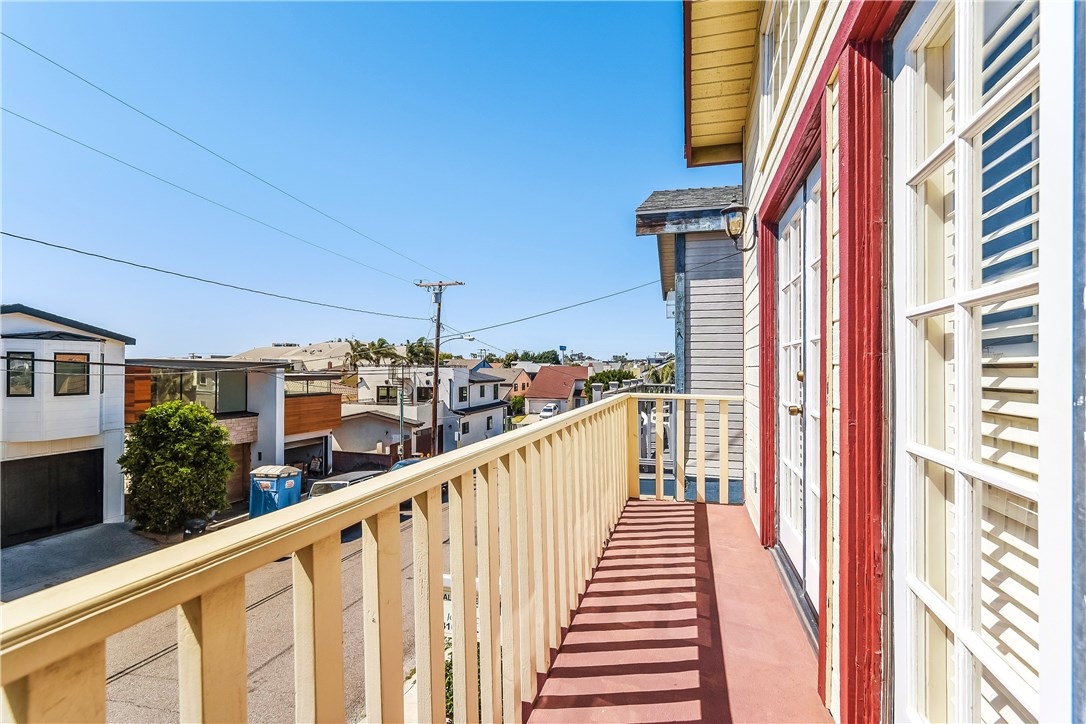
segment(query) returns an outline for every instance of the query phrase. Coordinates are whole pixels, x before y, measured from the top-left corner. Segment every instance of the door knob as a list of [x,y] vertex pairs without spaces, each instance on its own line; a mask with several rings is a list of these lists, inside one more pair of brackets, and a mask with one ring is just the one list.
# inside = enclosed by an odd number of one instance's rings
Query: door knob
[[802,407],[795,405],[789,405],[788,410],[789,414],[793,416],[799,415],[803,412]]
[[796,374],[796,376],[797,380],[802,382],[805,378],[804,371],[802,370],[798,370]]

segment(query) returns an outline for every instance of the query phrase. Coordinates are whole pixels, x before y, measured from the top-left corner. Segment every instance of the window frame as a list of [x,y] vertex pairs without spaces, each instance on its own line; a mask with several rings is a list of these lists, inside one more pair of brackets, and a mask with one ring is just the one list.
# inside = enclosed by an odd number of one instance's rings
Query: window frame
[[375,393],[375,400],[377,405],[393,405],[397,404],[397,399],[396,386],[392,385],[377,385]]
[[464,420],[461,423],[460,435],[465,435],[470,433],[470,421]]
[[486,430],[490,432],[493,428],[493,416],[487,416],[486,421]]
[[[6,372],[6,396],[16,398],[31,398],[35,396],[36,392],[36,382],[35,378],[36,366],[36,362],[35,353],[31,351],[8,351],[6,354],[7,359]],[[12,373],[11,364],[13,358],[29,362],[30,384],[30,390],[29,394],[12,394]]]
[[[78,352],[55,352],[53,359],[53,395],[56,397],[67,397],[90,396],[90,354]],[[60,382],[60,375],[57,370],[57,363],[76,364],[82,364],[84,368],[82,375],[84,382],[84,389],[80,392],[63,392],[59,390]],[[80,362],[73,360],[60,360],[62,356],[75,357],[82,357],[84,361]],[[66,373],[66,378],[74,376]]]
[[469,389],[467,386],[463,386],[458,389],[458,403],[465,403],[469,402]]
[[[895,576],[896,699],[900,719],[924,720],[917,706],[925,685],[918,665],[925,654],[919,622],[926,611],[951,634],[953,650],[953,717],[967,722],[981,715],[980,682],[985,674],[1031,717],[1044,718],[1039,692],[1004,660],[1002,654],[984,636],[981,568],[983,496],[989,485],[1038,505],[1042,497],[1042,483],[984,462],[981,452],[980,404],[983,397],[981,366],[981,316],[985,305],[1037,295],[1042,329],[1051,328],[1046,317],[1054,312],[1040,282],[1051,274],[1054,241],[1045,247],[1045,263],[987,284],[980,277],[980,200],[985,192],[981,174],[982,134],[1041,88],[1040,56],[1020,67],[986,100],[981,93],[982,4],[942,4],[927,11],[917,4],[902,27],[894,51],[906,51],[894,63],[894,133],[892,196],[894,231],[893,331],[897,353],[895,432],[895,518],[902,523],[894,526]],[[924,322],[944,314],[953,318],[953,368],[955,445],[953,454],[919,442],[923,418],[923,372]],[[920,247],[925,243],[919,222],[924,182],[949,161],[954,161],[953,209],[954,257],[953,288],[933,302],[920,297],[919,271],[925,263]],[[918,494],[927,461],[945,468],[953,477],[954,519],[954,603],[949,604],[919,575],[925,512]],[[924,50],[948,23],[952,23],[955,115],[952,131],[925,156],[921,151],[926,122],[921,97],[924,85]],[[1044,545],[1053,514],[1042,504],[1038,513],[1039,652],[1046,638],[1045,601],[1051,594],[1052,550]],[[1046,195],[1039,216],[1043,224],[1052,184],[1041,183],[1050,176],[1041,171],[1036,186],[1036,196]],[[1037,369],[1053,364],[1042,333],[1038,338]],[[1037,423],[1060,416],[1041,393]],[[1046,439],[1037,452],[1041,476],[1053,454]],[[1053,164],[1052,155],[1039,150],[1036,163],[1043,169]],[[1045,681],[1046,657],[1037,655],[1039,681]],[[1036,133],[1042,139],[1049,124],[1038,117]],[[1045,6],[1040,25],[1045,29],[1052,6]],[[1047,371],[1040,375],[1043,390]]]

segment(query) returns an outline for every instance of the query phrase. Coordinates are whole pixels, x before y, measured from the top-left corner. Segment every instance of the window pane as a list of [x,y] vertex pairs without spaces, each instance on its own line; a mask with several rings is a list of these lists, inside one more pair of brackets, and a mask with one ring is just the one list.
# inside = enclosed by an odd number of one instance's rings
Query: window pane
[[920,376],[922,394],[916,398],[920,405],[918,441],[941,450],[951,453],[956,451],[956,419],[954,339],[954,320],[952,312],[926,318],[919,323],[921,335]]
[[953,34],[954,20],[951,16],[942,25],[924,51],[921,77],[922,85],[923,142],[920,149],[922,160],[934,152],[953,132],[955,107],[954,49]]
[[180,399],[188,403],[192,403],[196,402],[197,381],[197,373],[192,371],[186,371],[179,374],[180,395]]
[[980,264],[980,284],[988,284],[1037,267],[1039,243],[1038,217],[1039,207],[1039,144],[1038,93],[1034,93],[1020,101],[979,136],[981,166],[980,223],[980,249],[974,249]]
[[981,332],[979,356],[981,361],[980,404],[980,428],[976,437],[973,457],[981,462],[1036,480],[1039,472],[1038,397],[1039,370],[1038,345],[1038,329],[1039,309],[1035,295],[982,306],[979,311]]
[[32,396],[34,392],[34,369],[33,352],[8,352],[8,361],[7,392],[8,396]]
[[54,394],[59,396],[66,395],[78,395],[89,394],[89,354],[57,353],[54,358]]
[[955,256],[955,168],[953,159],[944,164],[918,186],[920,218],[918,224],[919,241],[918,266],[919,302],[923,303],[943,299],[954,294]]
[[216,381],[214,372],[195,372],[196,383],[194,393],[195,402],[210,411],[215,412],[216,408],[216,403],[215,399],[216,391]]
[[919,640],[917,708],[931,722],[945,722],[954,721],[955,694],[954,635],[923,605],[918,604],[919,612]]
[[245,411],[247,407],[247,372],[242,370],[234,371],[219,371],[218,376],[218,387],[217,412],[222,413],[238,412]]
[[1014,75],[1037,56],[1039,49],[1039,0],[1028,0],[1021,2],[1002,0],[988,0],[983,5],[983,34],[984,42],[982,50],[981,83],[982,100],[987,100],[1015,76]]
[[1039,597],[1038,554],[1038,503],[990,485],[984,484],[982,492],[981,527],[979,532],[981,555],[979,584],[981,603],[979,627],[983,639],[1002,655],[1009,665],[1036,689],[1038,682],[1038,619]]
[[151,377],[151,396],[152,406],[165,402],[180,399],[180,391],[181,385],[180,376],[177,372],[162,370],[153,370]]
[[955,602],[956,568],[955,480],[953,471],[931,461],[917,459],[919,470],[919,489],[917,497],[918,521],[920,528],[917,537],[917,576],[929,584],[944,600],[951,604]]

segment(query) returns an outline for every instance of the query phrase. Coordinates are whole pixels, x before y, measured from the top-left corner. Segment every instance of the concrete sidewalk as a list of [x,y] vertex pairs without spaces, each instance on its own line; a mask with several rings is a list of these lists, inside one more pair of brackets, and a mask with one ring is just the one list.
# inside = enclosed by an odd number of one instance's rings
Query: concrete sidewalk
[[0,600],[7,602],[55,585],[154,551],[164,545],[134,534],[130,522],[98,525],[6,548],[0,551]]

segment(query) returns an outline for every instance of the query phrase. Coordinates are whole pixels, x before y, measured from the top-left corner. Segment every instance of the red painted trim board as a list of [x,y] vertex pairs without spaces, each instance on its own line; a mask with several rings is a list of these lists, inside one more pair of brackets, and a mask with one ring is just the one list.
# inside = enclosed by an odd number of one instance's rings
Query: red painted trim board
[[829,423],[832,415],[827,358],[832,337],[828,323],[830,259],[828,245],[827,207],[832,197],[832,190],[826,180],[834,177],[827,173],[830,156],[829,139],[831,135],[828,98],[823,94],[821,120],[821,156],[823,160],[822,191],[820,198],[820,223],[821,275],[818,293],[820,294],[820,322],[821,338],[819,366],[821,401],[819,467],[820,502],[819,571],[820,585],[819,616],[819,647],[818,688],[819,694],[825,702],[827,693],[828,655],[828,595],[830,578],[827,564],[830,494],[828,483],[829,452],[831,441]]

